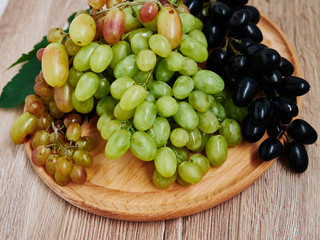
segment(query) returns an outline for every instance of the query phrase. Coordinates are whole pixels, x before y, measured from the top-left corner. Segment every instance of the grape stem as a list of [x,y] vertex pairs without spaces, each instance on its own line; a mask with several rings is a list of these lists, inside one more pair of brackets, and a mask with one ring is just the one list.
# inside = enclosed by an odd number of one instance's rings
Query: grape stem
[[170,147],[173,151],[175,154],[177,158],[177,161],[179,165],[183,162],[185,161],[183,159],[176,150],[174,146],[170,146]]

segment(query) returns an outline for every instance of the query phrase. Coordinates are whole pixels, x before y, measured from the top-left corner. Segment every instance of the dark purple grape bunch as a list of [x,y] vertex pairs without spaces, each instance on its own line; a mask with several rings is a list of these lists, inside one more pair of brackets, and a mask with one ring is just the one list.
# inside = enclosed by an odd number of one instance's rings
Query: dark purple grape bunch
[[[268,161],[278,158],[282,153],[287,157],[288,164],[293,171],[299,173],[304,172],[308,165],[308,155],[304,145],[314,143],[317,139],[317,131],[305,121],[301,119],[291,120],[299,114],[296,98],[305,94],[310,90],[310,86],[306,80],[292,75],[295,71],[292,63],[282,56],[275,50],[261,43],[263,36],[257,25],[260,19],[260,13],[254,6],[245,5],[248,1],[219,0],[210,4],[208,17],[204,27],[204,32],[207,38],[209,47],[216,48],[209,57],[207,63],[207,68],[221,75],[225,82],[226,87],[233,91],[232,100],[237,107],[248,107],[249,113],[242,121],[242,134],[244,139],[251,143],[259,141],[267,130],[269,137],[260,144],[259,151],[260,158],[264,161]],[[285,134],[287,142],[283,145],[280,139]],[[257,93],[261,93],[262,97],[257,97]]]

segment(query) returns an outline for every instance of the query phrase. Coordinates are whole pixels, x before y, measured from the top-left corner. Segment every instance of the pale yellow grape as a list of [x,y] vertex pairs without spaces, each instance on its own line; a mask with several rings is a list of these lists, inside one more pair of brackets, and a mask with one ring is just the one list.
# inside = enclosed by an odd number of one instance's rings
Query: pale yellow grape
[[80,14],[82,15],[79,15],[71,22],[70,27],[70,32],[69,30],[70,37],[74,43],[80,46],[85,46],[93,41],[94,38],[96,33],[96,24],[94,18],[89,15],[85,14]]

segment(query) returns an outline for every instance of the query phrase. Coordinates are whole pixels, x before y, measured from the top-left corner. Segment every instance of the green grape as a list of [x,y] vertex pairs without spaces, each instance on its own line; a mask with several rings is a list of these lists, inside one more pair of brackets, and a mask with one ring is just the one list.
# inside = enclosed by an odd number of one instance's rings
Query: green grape
[[57,172],[63,176],[64,176],[68,175],[70,171],[72,166],[72,162],[71,161],[68,157],[62,156],[57,159],[55,165],[55,172]]
[[148,78],[148,83],[152,82],[153,80],[153,76],[152,71],[139,71],[138,73],[133,76],[133,80],[137,83],[139,84],[143,84],[146,83],[146,82]]
[[98,73],[102,72],[108,67],[111,62],[113,57],[113,53],[111,48],[110,46],[106,44],[102,44],[96,48],[95,49],[90,58],[89,64],[92,71]]
[[94,51],[99,45],[98,43],[92,42],[86,46],[82,47],[75,56],[73,60],[73,65],[76,70],[81,71],[86,71],[90,69],[90,58],[92,55]]
[[178,183],[182,186],[187,186],[191,185],[191,184],[183,180],[179,174],[177,174],[177,179],[176,179]]
[[201,43],[202,43],[205,48],[208,48],[208,45],[207,40],[204,34],[201,30],[195,29],[191,31],[190,31],[188,35],[192,38],[197,40]]
[[133,123],[136,129],[140,131],[145,131],[149,129],[152,125],[157,115],[157,108],[155,103],[146,100],[142,103],[136,108],[133,120]]
[[133,30],[141,27],[141,24],[137,16],[135,15],[134,14],[133,9],[131,7],[127,7],[122,10],[125,14],[125,31],[123,32],[127,33]]
[[75,90],[75,96],[78,101],[85,101],[93,97],[94,94],[97,90],[99,86],[100,79],[98,75],[94,73],[90,72],[86,72],[88,73],[83,74],[81,78],[80,78]]
[[104,140],[108,140],[112,135],[112,134],[116,132],[116,131],[121,129],[121,122],[118,120],[110,120],[104,124],[101,129],[101,136]]
[[216,132],[219,128],[220,125],[218,120],[216,116],[209,110],[209,111],[203,113],[201,112],[197,112],[197,113],[199,120],[198,128],[202,131],[206,133],[212,133]]
[[157,110],[159,116],[165,117],[169,117],[175,115],[178,110],[178,104],[176,100],[172,97],[168,96],[162,96],[164,97],[160,97],[156,102],[156,106]]
[[171,130],[170,128],[171,128],[169,123],[167,119],[163,117],[156,117],[156,118],[151,127],[148,131],[148,133],[154,140],[158,148],[166,144],[169,138]]
[[194,154],[190,156],[189,161],[189,162],[193,163],[197,165],[201,171],[203,175],[207,173],[209,171],[210,167],[210,163],[208,159],[204,156],[202,154],[198,153],[199,154]]
[[180,18],[182,23],[182,29],[183,33],[187,33],[191,31],[193,29],[194,29],[196,21],[194,16],[192,14],[188,13],[179,13]]
[[74,67],[71,67],[69,73],[68,80],[70,84],[74,87],[76,87],[77,84],[79,80],[84,73],[81,71],[76,70]]
[[154,52],[150,50],[146,49],[148,50],[141,50],[138,54],[136,59],[136,63],[138,67],[141,71],[150,71],[154,68],[156,64],[157,58]]
[[51,86],[52,87],[59,87],[63,85],[68,79],[69,69],[69,61],[67,53],[66,53],[64,45],[63,45],[59,43],[51,43],[44,50],[41,63],[42,67],[43,76],[47,84]]
[[182,40],[181,41],[185,40],[183,39],[191,38],[189,35],[185,34],[182,35]]
[[172,93],[175,98],[179,99],[183,99],[187,97],[191,93],[194,88],[194,83],[191,77],[187,76],[179,76],[176,80],[172,88]]
[[98,104],[97,102],[96,111],[99,116],[101,116],[105,113],[113,113],[114,111],[114,109],[117,103],[117,100],[110,96],[106,96],[99,100]]
[[181,148],[183,147],[187,144],[189,140],[189,136],[187,130],[186,130],[182,128],[175,128],[175,129],[171,131],[170,136],[170,140],[173,146]]
[[170,186],[174,183],[177,177],[177,173],[170,177],[163,177],[155,168],[153,175],[153,183],[157,188],[162,189],[168,188]]
[[157,80],[159,81],[166,82],[170,80],[174,74],[174,71],[172,71],[168,70],[167,66],[166,61],[165,59],[161,59],[157,65],[156,67],[155,74]]
[[200,90],[208,94],[216,94],[221,92],[224,88],[224,82],[222,78],[220,76],[213,72],[208,70],[199,70],[193,77],[194,82],[194,86],[196,90]]
[[181,53],[199,63],[201,63],[207,60],[208,56],[208,52],[206,47],[204,47],[202,43],[195,39],[190,37],[191,38],[187,38],[182,41],[181,40],[180,49]]
[[227,118],[228,117],[226,112],[222,104],[221,104],[217,101],[216,101],[213,106],[210,110],[211,111],[216,115],[219,120],[223,120]]
[[170,86],[167,83],[159,81],[154,81],[150,83],[149,88],[150,93],[157,99],[163,96],[172,96],[172,90]]
[[151,30],[147,28],[139,28],[134,30],[129,33],[129,37],[128,37],[130,42],[131,42],[133,37],[136,35],[140,35],[144,37],[145,39],[149,40],[149,39],[153,34],[152,30]]
[[42,146],[38,145],[32,152],[31,159],[34,164],[38,166],[42,166],[46,164],[46,160],[47,160],[51,153],[51,150],[45,146],[41,145]]
[[110,85],[109,81],[105,78],[101,78],[99,84],[98,88],[94,94],[94,97],[100,99],[108,95],[110,91]]
[[195,18],[195,24],[194,29],[198,29],[198,30],[202,31],[204,25],[202,21],[200,21],[202,20],[196,17]]
[[198,128],[194,128],[196,129],[190,131],[189,129],[188,133],[189,139],[186,145],[186,147],[190,150],[195,150],[199,148],[201,146],[202,140],[201,134]]
[[94,18],[87,14],[81,14],[76,17],[73,20],[70,25],[69,32],[70,37],[74,43],[80,46],[85,46],[92,42],[95,36],[96,32],[96,24]]
[[146,89],[138,84],[127,89],[122,96],[119,103],[122,110],[127,111],[133,110],[134,109],[144,101],[146,96]]
[[60,87],[58,87],[54,88],[53,93],[53,95],[54,101],[56,105],[60,112],[65,113],[70,112],[73,110],[72,99],[71,101],[72,95],[72,91],[73,93],[74,89],[68,81],[65,84]]
[[81,136],[82,131],[81,127],[79,123],[72,123],[67,127],[66,136],[69,141],[77,141]]
[[181,164],[183,162],[188,160],[189,156],[189,152],[187,148],[185,147],[180,148],[176,147],[174,148],[177,159],[179,164]]
[[145,132],[140,131],[136,131],[131,137],[130,145],[130,149],[133,154],[138,158],[141,160],[146,161],[152,161],[156,156],[157,151],[157,147],[152,137]]
[[100,132],[101,131],[103,126],[109,121],[115,119],[115,117],[113,113],[114,112],[106,112],[104,113],[103,113],[100,117],[97,122],[97,128]]
[[135,52],[136,56],[140,51],[148,49],[148,42],[146,38],[139,34],[135,34],[132,38],[130,42],[131,44],[131,48],[134,54]]
[[55,154],[51,154],[46,160],[45,167],[46,171],[51,175],[54,175],[55,173],[55,164],[57,160],[59,157],[59,156]]
[[232,99],[227,99],[224,104],[224,108],[226,112],[226,113],[230,118],[234,119],[239,122],[241,123],[244,118],[248,113],[248,108],[246,107],[239,107],[235,105]]
[[229,146],[233,147],[239,145],[242,141],[241,127],[236,120],[232,119],[225,119],[221,124],[221,126],[219,130],[219,134],[223,136],[224,136],[227,141]]
[[12,141],[16,144],[21,144],[27,141],[32,134],[37,130],[37,120],[36,116],[33,115],[28,112],[25,112],[14,122],[11,128],[10,133],[10,137]]
[[210,162],[210,164],[217,167],[222,165],[225,161],[227,157],[228,153],[228,144],[225,138],[221,135],[214,135],[216,136],[211,136],[207,142],[206,147],[206,155],[208,159]]
[[188,57],[184,57],[184,63],[183,68],[178,72],[182,75],[191,76],[195,74],[198,70],[198,66],[196,62],[192,59]]
[[200,131],[201,137],[201,145],[199,146],[200,147],[194,150],[191,150],[195,153],[200,153],[204,151],[206,146],[207,142],[211,136],[211,134],[203,133],[205,132]]
[[84,101],[78,101],[75,96],[75,92],[73,92],[72,95],[72,104],[75,110],[81,113],[86,114],[92,111],[92,110],[94,106],[94,98],[92,97]]
[[87,173],[84,167],[76,165],[73,165],[70,171],[70,177],[71,181],[75,183],[82,184],[87,180]]
[[34,149],[41,145],[48,145],[49,143],[50,138],[50,134],[47,132],[43,130],[39,130],[34,133],[31,139],[31,145],[33,149]]
[[93,164],[93,159],[91,155],[86,151],[82,149],[78,149],[78,150],[74,152],[73,159],[75,164],[79,166],[86,167],[91,167]]
[[128,77],[121,77],[117,79],[110,85],[110,93],[113,98],[120,100],[122,96],[126,90],[134,85],[135,85],[135,81],[132,78]]
[[178,71],[182,70],[185,62],[185,57],[179,53],[174,51],[166,58],[165,57],[166,66],[168,70],[173,71]]
[[156,156],[154,160],[155,167],[161,176],[166,177],[171,177],[175,174],[177,167],[177,161],[176,156],[174,152],[171,148],[167,147],[162,147],[157,150]]
[[109,138],[105,148],[105,152],[106,156],[110,159],[116,159],[120,157],[126,153],[130,146],[130,143],[131,133],[129,130],[121,129],[117,131]]
[[147,90],[146,100],[151,101],[149,102],[154,102],[155,104],[156,100],[156,99],[153,94],[152,94],[148,91]]
[[211,104],[209,98],[207,94],[201,91],[197,90],[195,90],[189,94],[188,100],[191,106],[196,110],[200,112],[205,112],[209,110]]
[[199,122],[199,118],[197,114],[190,104],[186,102],[179,102],[178,105],[179,105],[177,113],[173,116],[174,119],[177,124],[183,128],[187,130],[192,130],[196,128],[198,126]]
[[216,101],[213,95],[209,94],[207,94],[207,95],[209,99],[210,105],[210,109],[214,106]]
[[193,184],[196,183],[200,182],[202,179],[203,174],[197,164],[187,161],[185,161],[178,166],[178,173],[179,175],[185,182]]
[[171,46],[168,39],[165,37],[159,34],[155,34],[151,36],[149,40],[149,45],[152,51],[156,54],[164,58],[169,56],[171,52]]
[[134,109],[128,111],[124,111],[121,107],[119,102],[115,107],[114,111],[114,115],[116,119],[121,120],[128,120],[134,117],[135,109]]
[[125,77],[129,77],[131,78],[140,71],[136,63],[136,58],[138,57],[134,54],[131,54],[123,59],[115,66],[114,70],[114,74],[115,78]]
[[113,56],[112,60],[109,66],[110,66],[111,69],[114,69],[117,64],[122,60],[131,54],[131,49],[129,43],[125,41],[120,41],[118,42],[112,46],[112,50]]
[[54,177],[55,181],[60,185],[62,186],[66,186],[71,180],[69,175],[62,175],[58,172],[55,172]]

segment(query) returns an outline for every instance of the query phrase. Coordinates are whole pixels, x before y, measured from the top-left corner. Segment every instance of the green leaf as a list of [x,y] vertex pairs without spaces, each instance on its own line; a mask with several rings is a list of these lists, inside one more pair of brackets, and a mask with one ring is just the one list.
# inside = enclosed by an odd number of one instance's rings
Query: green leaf
[[24,52],[21,57],[8,68],[9,69],[18,64],[23,62],[28,61],[34,56],[36,56],[37,51],[42,48],[45,48],[49,43],[46,36],[44,36],[42,40],[33,47],[33,50],[26,54]]
[[14,107],[22,103],[29,94],[34,94],[33,88],[35,83],[35,78],[39,73],[41,69],[41,64],[38,60],[34,54],[28,62],[23,65],[18,74],[16,74],[13,78],[4,88],[1,94],[0,99],[0,108],[9,108]]

